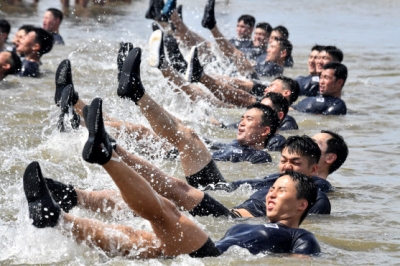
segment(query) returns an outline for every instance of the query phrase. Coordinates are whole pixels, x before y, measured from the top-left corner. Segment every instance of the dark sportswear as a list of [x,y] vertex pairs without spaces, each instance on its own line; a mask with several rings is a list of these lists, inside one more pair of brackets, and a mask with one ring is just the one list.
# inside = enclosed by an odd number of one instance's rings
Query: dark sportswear
[[247,51],[245,50],[247,49],[251,49],[255,46],[253,46],[253,41],[250,39],[239,39],[235,37],[229,40],[237,49],[243,52]]
[[39,65],[37,62],[34,62],[23,59],[22,62],[22,66],[19,76],[28,77],[36,77],[36,78],[40,76]]
[[283,74],[283,67],[280,66],[273,62],[262,60],[264,61],[257,60],[255,65],[254,68],[255,71],[258,76],[267,76],[265,77],[277,76]]
[[267,145],[265,148],[269,151],[281,151],[284,144],[285,144],[286,140],[287,139],[283,136],[279,134],[275,134],[275,135],[271,137],[268,141]]
[[212,154],[212,158],[217,161],[221,161],[242,162],[247,161],[253,163],[253,164],[271,162],[271,158],[269,154],[265,151],[261,150],[256,150],[248,146],[240,145],[237,140],[234,140],[230,143],[213,143],[211,147],[212,150],[217,150]]
[[60,37],[62,36],[56,33],[52,33],[53,39],[53,44],[58,45],[63,45],[65,44],[62,37]]
[[301,112],[314,114],[331,115],[346,115],[347,109],[345,102],[339,98],[330,96],[317,96],[315,97],[309,97],[302,100],[296,105],[291,107],[295,110]]
[[216,246],[222,253],[226,251],[232,246],[238,246],[247,249],[250,253],[255,254],[270,252],[277,253],[282,253],[301,254],[308,255],[320,253],[320,247],[315,237],[312,233],[300,228],[291,228],[279,223],[269,223],[265,224],[239,224],[232,227],[228,230],[223,238],[215,243]]
[[316,76],[310,75],[308,76],[300,76],[295,79],[299,84],[300,87],[299,96],[306,96],[310,97],[311,96],[317,96],[319,92],[319,76]]

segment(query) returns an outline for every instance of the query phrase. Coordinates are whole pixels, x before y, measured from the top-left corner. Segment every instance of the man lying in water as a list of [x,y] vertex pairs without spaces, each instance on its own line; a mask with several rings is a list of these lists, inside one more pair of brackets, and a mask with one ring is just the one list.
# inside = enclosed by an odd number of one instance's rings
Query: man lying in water
[[[145,92],[140,80],[139,70],[140,58],[140,49],[136,48],[129,55],[124,65],[123,75],[131,76],[128,81],[121,81],[118,93],[121,97],[129,98],[135,102],[149,121],[157,135],[165,138],[178,149],[186,178],[191,186],[160,173],[160,179],[152,185],[160,185],[162,188],[153,188],[162,194],[166,193],[177,195],[177,191],[163,191],[164,187],[168,187],[170,182],[176,182],[170,189],[176,188],[183,193],[182,198],[187,199],[182,202],[184,209],[189,211],[194,215],[230,216],[235,217],[256,217],[265,216],[265,208],[261,211],[253,211],[254,207],[250,204],[234,208],[230,210],[207,194],[193,187],[206,186],[210,184],[217,184],[225,181],[207,148],[194,131],[184,125],[160,106]],[[308,137],[290,137],[281,154],[287,158],[295,157],[285,164],[279,169],[281,173],[288,169],[298,171],[308,176],[315,175],[321,152],[317,144]],[[128,153],[118,145],[116,151],[125,161],[129,165],[133,167],[141,166],[137,170],[146,179],[148,173],[141,172],[144,168],[153,169],[157,168]],[[329,201],[324,193],[330,190],[324,190],[325,184],[318,187],[322,192],[318,192],[318,198],[314,213],[330,213],[330,206]],[[242,129],[241,137],[249,138],[245,135],[252,135],[247,131]],[[262,191],[269,190],[264,185]],[[148,180],[155,178],[148,175]],[[318,180],[323,183],[321,178],[315,178]],[[271,182],[267,182],[270,187]],[[187,201],[188,197],[192,200]]]
[[63,212],[60,207],[53,199],[37,162],[32,162],[26,169],[24,175],[24,189],[29,207],[29,214],[34,226],[40,228],[57,226],[60,230],[70,230],[75,239],[97,246],[112,256],[121,255],[133,258],[152,258],[176,256],[182,254],[188,254],[193,257],[219,256],[233,245],[248,249],[253,254],[267,252],[312,255],[320,252],[320,247],[313,234],[303,229],[298,228],[316,199],[317,190],[313,181],[306,176],[295,172],[284,173],[272,186],[266,198],[266,207],[268,211],[268,223],[259,225],[239,224],[230,228],[222,239],[214,243],[203,230],[179,211],[174,203],[157,193],[141,175],[123,162],[113,150],[107,133],[104,128],[101,109],[102,105],[101,99],[95,98],[87,109],[86,121],[89,132],[89,136],[82,153],[83,159],[88,162],[102,165],[114,181],[127,205],[137,214],[150,222],[154,232],[139,230],[123,225],[111,225],[92,219],[82,218]]
[[[217,151],[213,153],[212,158],[219,161],[241,162],[246,161],[253,163],[265,163],[271,161],[271,157],[264,149],[268,143],[269,139],[273,136],[280,122],[277,113],[270,107],[259,103],[255,103],[249,106],[240,123],[236,139],[232,143],[224,145]],[[144,89],[140,79],[140,70],[141,52],[140,48],[135,48],[129,54],[124,63],[120,81],[125,86],[135,78],[134,85],[129,85],[133,89],[128,93],[133,93],[130,98],[135,101],[152,126],[157,135],[166,139],[177,148],[175,144],[180,137],[175,136],[171,136],[176,128],[182,127],[179,132],[189,131],[180,121],[166,112],[161,106],[157,111],[159,115],[151,115],[147,116],[148,111],[146,106],[158,106],[148,94],[144,93]],[[78,96],[73,87],[69,61],[63,61],[60,65],[56,75],[56,103],[60,102],[68,111],[68,106],[74,106],[75,110],[82,116],[82,109],[86,105]],[[169,119],[173,119],[172,125],[166,128],[174,127],[174,130],[160,130],[160,125],[165,121],[159,117],[164,117],[161,113],[166,115]],[[196,133],[191,130],[190,139],[196,138],[201,142]],[[205,149],[200,149],[210,157],[210,153],[202,143]],[[136,93],[142,94],[139,100],[135,95]],[[196,152],[200,153],[197,147]],[[181,154],[181,160],[183,159]],[[196,165],[196,163],[191,164]]]

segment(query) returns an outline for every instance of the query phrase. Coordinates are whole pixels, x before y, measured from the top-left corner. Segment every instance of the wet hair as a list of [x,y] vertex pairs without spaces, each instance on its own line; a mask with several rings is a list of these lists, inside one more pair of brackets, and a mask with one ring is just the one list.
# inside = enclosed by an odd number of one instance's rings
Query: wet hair
[[321,133],[325,133],[331,135],[332,139],[331,137],[327,142],[327,148],[326,153],[333,153],[337,155],[337,158],[332,164],[329,168],[329,174],[333,173],[335,171],[340,168],[341,165],[346,161],[349,151],[348,152],[348,147],[342,136],[337,133],[327,130],[321,130]]
[[20,58],[15,52],[7,51],[8,52],[11,54],[9,59],[7,61],[10,65],[10,69],[8,70],[6,74],[16,74],[21,71],[22,65]]
[[0,33],[5,33],[9,34],[11,29],[11,27],[8,21],[4,19],[0,19]]
[[244,14],[239,17],[237,22],[239,22],[243,20],[244,24],[248,25],[250,27],[254,27],[255,23],[255,19],[254,17],[250,15]]
[[59,19],[60,21],[60,25],[63,19],[63,15],[62,11],[58,10],[60,9],[53,8],[49,8],[49,9],[46,10],[50,12],[51,12],[54,17]]
[[286,27],[285,27],[281,25],[275,27],[271,30],[273,31],[277,31],[282,35],[282,39],[286,39],[286,41],[289,37],[289,33]]
[[276,40],[280,46],[280,51],[282,51],[286,50],[286,55],[285,59],[289,58],[291,55],[293,48],[293,46],[289,40],[281,38],[278,38],[274,40]]
[[279,175],[281,176],[279,177],[289,175],[292,180],[295,184],[296,192],[297,190],[296,197],[298,199],[305,199],[308,203],[308,205],[301,216],[299,221],[299,225],[303,222],[312,206],[316,203],[318,191],[314,181],[313,179],[301,173],[292,171],[286,171],[286,172]]
[[311,49],[311,51],[315,51],[313,50],[320,52],[324,49],[324,46],[316,44],[317,45],[314,45]]
[[313,165],[314,164],[318,164],[319,161],[321,156],[321,151],[317,143],[307,135],[300,136],[296,135],[297,136],[292,136],[288,137],[285,143],[282,148],[282,151],[286,149],[287,149],[288,153],[292,154],[296,154],[304,157],[307,159],[309,166]]
[[283,84],[284,89],[292,91],[291,92],[289,99],[289,105],[293,104],[298,98],[300,90],[300,86],[299,86],[298,82],[290,78],[283,76],[278,76],[273,80],[280,80],[284,83]]
[[330,62],[326,64],[323,67],[324,70],[328,69],[332,69],[335,70],[334,75],[336,79],[343,79],[343,87],[345,83],[347,78],[348,73],[347,68],[346,66],[340,63],[336,62]]
[[276,111],[271,108],[271,107],[264,105],[259,102],[257,102],[248,106],[247,109],[248,110],[255,108],[263,112],[263,114],[261,117],[261,126],[266,126],[270,127],[270,132],[265,140],[264,145],[266,146],[268,142],[268,141],[276,132],[280,124],[280,121]]
[[39,52],[40,56],[47,53],[52,50],[53,44],[53,37],[50,33],[43,29],[38,27],[36,27],[31,31],[35,32],[36,35],[35,42],[39,44],[40,45],[40,49]]
[[282,94],[273,92],[270,92],[266,94],[261,98],[260,102],[260,104],[262,100],[267,98],[270,99],[274,107],[273,109],[277,112],[282,112],[284,113],[284,117],[282,118],[285,118],[287,114],[289,109],[289,105],[287,100],[286,99]]
[[333,61],[338,62],[342,62],[344,56],[342,51],[335,46],[324,46],[322,50],[321,48],[321,51],[325,51],[327,53],[332,57]]
[[262,22],[257,24],[256,23],[256,28],[258,28],[262,29],[267,32],[268,36],[272,31],[272,28],[270,24],[266,22]]
[[21,26],[18,30],[23,30],[27,33],[28,33],[34,29],[36,27],[34,26],[29,24],[25,24]]

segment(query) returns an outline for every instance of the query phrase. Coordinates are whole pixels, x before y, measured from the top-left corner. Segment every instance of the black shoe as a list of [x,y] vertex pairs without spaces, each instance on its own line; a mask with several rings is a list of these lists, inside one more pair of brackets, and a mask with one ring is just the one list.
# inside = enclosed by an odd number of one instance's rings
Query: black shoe
[[179,72],[183,74],[186,71],[187,67],[187,63],[184,58],[179,49],[178,43],[177,42],[175,38],[171,35],[168,34],[164,36],[164,44],[166,48],[170,62],[173,68]]
[[102,114],[102,100],[99,98],[95,98],[92,102],[88,109],[87,118],[85,121],[87,128],[89,132],[89,137],[84,147],[82,152],[82,156],[84,160],[90,163],[94,163],[102,165],[106,163],[111,159],[112,153],[112,149],[111,145],[109,141],[108,135],[105,129]]
[[186,72],[185,79],[189,82],[198,82],[201,78],[203,74],[203,67],[202,67],[198,58],[198,54],[197,47],[193,46],[190,52],[189,63]]
[[165,57],[163,41],[163,32],[160,30],[155,30],[151,35],[149,41],[149,55],[148,59],[149,61],[149,65],[152,67],[158,67],[156,68],[162,69],[166,67],[167,63]]
[[134,48],[129,54],[124,63],[122,68],[121,77],[118,88],[117,93],[119,97],[124,98],[128,98],[135,102],[139,101],[144,94],[145,90],[142,84],[140,77],[141,50],[140,48]]
[[[115,151],[116,151],[117,145],[116,140],[107,133],[109,141],[111,145],[114,150]],[[85,121],[87,121],[88,114],[89,110],[89,105],[85,105],[83,109],[82,110],[83,116]]]
[[64,88],[68,85],[73,84],[72,78],[71,65],[69,60],[65,58],[59,65],[56,71],[55,80],[56,89],[54,98],[56,106],[60,106],[61,95]]
[[146,11],[145,18],[149,19],[153,19],[159,21],[161,21],[162,14],[162,10],[164,7],[164,1],[162,0],[150,0],[150,2],[149,9]]
[[182,20],[183,20],[182,13],[182,5],[179,5],[177,8],[177,12],[179,16],[181,19]]
[[117,57],[118,75],[118,82],[120,79],[121,73],[123,64],[126,58],[130,51],[134,48],[132,43],[128,42],[126,43],[122,43],[120,44],[120,48]]
[[74,111],[73,107],[77,102],[79,98],[79,97],[78,93],[74,91],[74,88],[72,84],[69,84],[63,89],[60,102],[61,109],[61,113],[59,117],[58,126],[58,127],[61,132],[65,132],[64,115],[69,113],[69,108],[72,108],[72,117],[70,121],[71,123],[72,128],[75,129],[79,128],[80,122],[80,116]]
[[161,30],[159,24],[156,22],[152,22],[152,28],[153,32],[157,30]]
[[204,28],[213,29],[216,24],[214,8],[215,4],[215,0],[208,0],[207,4],[206,4],[202,21],[202,25]]
[[69,185],[54,180],[49,178],[45,178],[45,181],[48,188],[51,193],[52,197],[57,203],[60,207],[63,210],[68,213],[71,209],[77,205],[77,194],[73,186],[69,184]]
[[24,173],[23,180],[24,191],[28,202],[29,210],[29,216],[33,221],[33,225],[39,228],[50,227],[54,227],[57,223],[59,218],[60,212],[60,208],[51,196],[50,192],[47,187],[44,179],[38,162],[31,162],[27,167]]

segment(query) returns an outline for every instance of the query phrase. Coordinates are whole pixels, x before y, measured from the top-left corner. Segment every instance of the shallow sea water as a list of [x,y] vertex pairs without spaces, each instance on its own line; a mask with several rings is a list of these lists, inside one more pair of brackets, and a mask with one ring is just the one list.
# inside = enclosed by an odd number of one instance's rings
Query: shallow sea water
[[[365,264],[394,265],[400,262],[400,242],[399,171],[400,93],[396,89],[400,86],[399,53],[400,36],[398,32],[400,3],[395,0],[371,1],[289,1],[237,0],[217,1],[216,14],[219,27],[229,37],[234,36],[237,16],[244,13],[252,14],[260,21],[266,21],[275,26],[281,24],[288,28],[294,49],[295,68],[284,71],[287,76],[294,77],[307,74],[307,58],[311,47],[316,43],[336,45],[344,51],[344,64],[349,68],[349,77],[345,86],[343,96],[350,113],[342,117],[324,117],[293,113],[300,126],[299,132],[288,132],[283,135],[302,134],[313,135],[323,129],[337,130],[345,137],[350,149],[350,154],[345,164],[328,179],[338,190],[331,194],[332,212],[331,216],[311,216],[301,226],[316,234],[323,252],[320,256],[311,260],[300,260],[278,255],[250,255],[245,249],[233,248],[219,258],[193,259],[188,256],[180,256],[172,260],[129,261],[123,258],[109,258],[99,250],[75,243],[72,239],[53,229],[39,230],[30,225],[26,201],[23,194],[21,178],[27,164],[34,160],[39,161],[45,175],[84,188],[95,190],[115,187],[108,175],[98,166],[89,165],[82,160],[80,154],[88,133],[85,128],[61,134],[55,127],[59,112],[54,103],[54,76],[57,65],[62,59],[69,58],[72,63],[75,87],[81,98],[89,102],[96,96],[103,97],[105,111],[112,116],[128,121],[149,125],[134,105],[116,97],[116,56],[119,41],[129,41],[143,49],[142,78],[148,93],[172,113],[206,137],[228,141],[235,137],[235,132],[218,129],[207,124],[205,112],[213,112],[228,121],[236,121],[243,110],[213,110],[204,101],[193,105],[185,95],[173,93],[170,85],[157,70],[151,69],[145,59],[147,54],[146,44],[151,32],[151,21],[143,18],[149,1],[134,1],[130,4],[115,3],[100,7],[92,6],[85,10],[72,6],[61,27],[61,33],[68,45],[54,47],[53,51],[43,57],[41,68],[45,75],[39,79],[9,77],[0,84],[0,214],[0,265],[14,264],[83,265],[95,264],[112,265],[194,265],[327,264],[336,265]],[[13,36],[19,26],[25,23],[40,25],[42,15],[48,7],[61,7],[58,2],[43,0],[36,6],[27,1],[22,6],[12,7],[0,2],[0,17],[11,21]],[[276,171],[279,153],[272,153],[274,163],[264,165],[217,163],[226,178],[232,180],[259,177]],[[94,218],[109,222],[127,224],[137,228],[151,229],[149,224],[126,211],[116,212],[110,217],[76,208],[71,213],[81,216]],[[210,40],[210,33],[200,26],[205,1],[179,2],[184,5],[183,20],[194,30]],[[193,219],[215,239],[219,239],[227,229],[238,221],[202,217]],[[219,192],[212,194],[228,206],[234,206],[253,193],[244,186],[234,194]],[[157,156],[148,159],[168,173],[183,177],[179,161],[164,161]],[[147,144],[132,142],[128,136],[123,135],[117,140],[134,153],[140,154]],[[160,148],[154,145],[155,155]],[[259,219],[248,222],[264,222]]]

